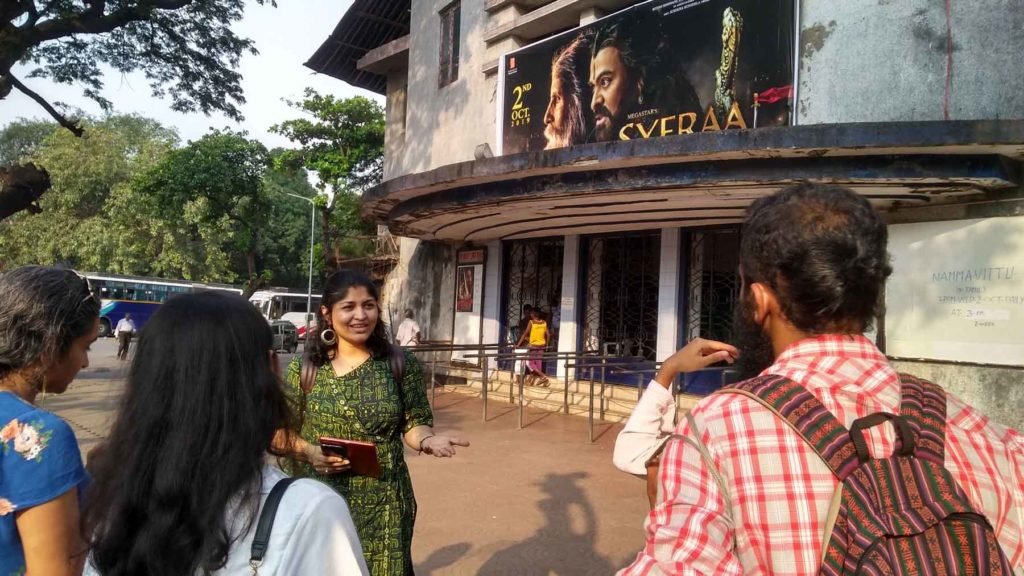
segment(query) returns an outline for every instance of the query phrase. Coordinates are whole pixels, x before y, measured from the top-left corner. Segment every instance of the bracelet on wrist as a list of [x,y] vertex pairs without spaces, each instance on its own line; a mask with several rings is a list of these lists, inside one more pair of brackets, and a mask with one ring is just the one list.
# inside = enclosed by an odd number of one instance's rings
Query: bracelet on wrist
[[421,439],[418,450],[419,452],[423,452],[423,445],[426,440],[435,436],[435,434],[431,434]]

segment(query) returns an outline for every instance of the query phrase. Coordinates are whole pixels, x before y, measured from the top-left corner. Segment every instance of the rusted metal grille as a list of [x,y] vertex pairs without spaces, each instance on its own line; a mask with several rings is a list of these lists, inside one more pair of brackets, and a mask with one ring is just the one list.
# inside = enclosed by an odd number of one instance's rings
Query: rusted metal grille
[[452,83],[458,78],[459,67],[461,2],[457,0],[440,11],[441,30],[440,35],[440,55],[438,84],[439,88]]
[[[540,307],[547,320],[551,323],[551,311],[559,306],[561,294],[564,245],[562,240],[546,240],[508,241],[504,247],[503,272],[504,299],[502,316],[504,320],[503,343],[515,344],[520,335],[519,324],[523,317],[523,307],[528,304],[535,307]],[[552,335],[556,327],[551,326]]]
[[737,228],[692,232],[689,253],[687,340],[700,337],[730,342],[733,336],[732,320],[740,289],[738,273],[740,233]]
[[583,350],[601,354],[642,357],[652,361],[656,358],[657,340],[660,241],[660,232],[646,234],[599,237],[589,238],[587,245],[585,308],[583,327]]

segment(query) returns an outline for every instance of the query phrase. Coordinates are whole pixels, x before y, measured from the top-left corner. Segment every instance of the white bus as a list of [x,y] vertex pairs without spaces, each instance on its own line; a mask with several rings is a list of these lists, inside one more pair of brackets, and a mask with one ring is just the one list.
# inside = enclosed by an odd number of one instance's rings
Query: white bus
[[300,341],[305,338],[307,316],[311,327],[316,325],[315,311],[319,309],[320,301],[320,295],[313,295],[311,299],[312,313],[307,313],[307,301],[308,295],[304,293],[291,293],[272,291],[257,291],[250,297],[250,301],[268,321],[282,320],[289,321],[296,327]]

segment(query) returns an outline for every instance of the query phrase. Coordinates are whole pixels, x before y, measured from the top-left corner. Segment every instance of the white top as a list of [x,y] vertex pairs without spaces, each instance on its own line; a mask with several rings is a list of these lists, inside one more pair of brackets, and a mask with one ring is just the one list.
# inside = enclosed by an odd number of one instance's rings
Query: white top
[[134,323],[131,319],[122,318],[117,324],[115,329],[118,333],[123,332],[134,332],[136,328]]
[[[260,576],[319,575],[336,576],[369,575],[355,527],[344,499],[328,486],[310,479],[301,479],[289,486],[280,503],[273,526],[268,548],[258,572]],[[213,573],[218,576],[248,576],[253,573],[248,564],[257,521],[254,519],[250,532],[232,544],[225,567]],[[272,487],[286,475],[276,468],[265,466],[260,511]],[[99,576],[88,561],[83,576]],[[236,518],[235,534],[239,531],[244,518]]]
[[400,324],[397,331],[396,338],[400,346],[406,347],[418,344],[418,340],[417,336],[420,332],[420,327],[416,321],[410,318],[405,318]]
[[624,427],[616,439],[613,456],[613,462],[616,467],[625,472],[636,475],[646,476],[647,470],[645,465],[654,453],[674,431],[674,418],[675,406],[673,396],[669,390],[652,380],[631,414]]

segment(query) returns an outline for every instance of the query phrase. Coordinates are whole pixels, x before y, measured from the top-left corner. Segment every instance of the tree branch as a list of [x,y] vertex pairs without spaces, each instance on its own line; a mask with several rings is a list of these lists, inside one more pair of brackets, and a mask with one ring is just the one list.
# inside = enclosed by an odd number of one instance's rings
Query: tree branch
[[27,87],[12,74],[8,73],[6,76],[12,85],[35,101],[47,111],[60,125],[73,133],[76,137],[80,137],[84,134],[84,130],[80,127],[78,122],[70,120],[60,113],[41,96]]
[[89,7],[83,14],[91,17],[102,16],[106,6],[106,0],[84,0]]
[[0,220],[23,210],[27,210],[31,213],[37,213],[41,211],[36,202],[44,192],[50,188],[50,177],[46,170],[29,163],[25,165],[16,165],[9,167],[0,167]]
[[118,9],[106,15],[102,15],[102,11],[98,14],[92,12],[93,4],[87,11],[77,15],[61,19],[45,21],[29,33],[32,39],[31,45],[60,38],[74,34],[98,34],[107,33],[131,23],[150,19],[152,10],[176,10],[192,4],[194,0],[148,0],[137,5]]
[[39,13],[35,4],[35,0],[21,0],[21,4],[24,6],[24,10],[28,13],[30,21],[37,21],[39,17]]
[[[27,9],[23,1],[14,0],[13,2],[5,2],[0,5],[0,20],[6,22],[10,22],[17,18],[21,15],[25,13]],[[31,1],[29,3],[31,6]]]

